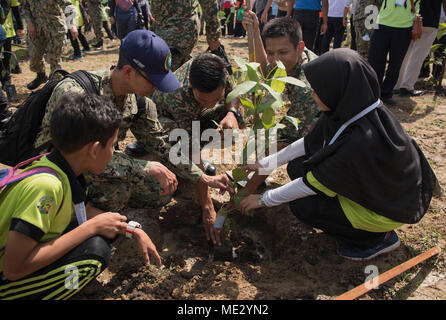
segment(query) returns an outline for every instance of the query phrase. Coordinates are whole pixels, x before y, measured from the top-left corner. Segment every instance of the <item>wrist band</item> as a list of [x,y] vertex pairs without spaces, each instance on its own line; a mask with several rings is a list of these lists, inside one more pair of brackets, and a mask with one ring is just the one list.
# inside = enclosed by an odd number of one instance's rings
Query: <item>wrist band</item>
[[140,228],[141,230],[141,226],[138,222],[134,221],[130,221],[127,225],[126,230],[126,237],[129,238],[133,238],[134,229],[136,228]]

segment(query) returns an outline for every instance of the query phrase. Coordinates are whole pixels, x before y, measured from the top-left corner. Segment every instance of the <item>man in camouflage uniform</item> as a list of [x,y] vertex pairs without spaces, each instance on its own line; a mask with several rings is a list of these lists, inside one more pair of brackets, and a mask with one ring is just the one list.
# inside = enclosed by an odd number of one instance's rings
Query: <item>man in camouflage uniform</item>
[[[287,17],[277,18],[270,21],[265,25],[261,35],[258,27],[259,23],[255,13],[249,10],[244,12],[244,23],[245,27],[252,23],[254,27],[254,38],[257,62],[259,62],[266,76],[270,73],[277,60],[281,60],[285,67],[288,75],[304,82],[307,86],[303,87],[290,84],[286,84],[284,93],[289,101],[290,105],[287,114],[288,118],[284,117],[280,122],[281,126],[277,131],[279,142],[286,144],[292,143],[305,135],[316,121],[320,112],[312,96],[312,90],[305,77],[302,67],[303,64],[317,58],[316,54],[306,48],[302,40],[302,36],[299,23],[297,21]],[[299,123],[298,130],[289,118],[296,118]],[[285,55],[280,52],[287,52]]]
[[[129,128],[146,150],[159,156],[166,165],[174,167],[168,163],[169,151],[171,147],[168,142],[168,137],[158,120],[156,108],[153,102],[145,97],[152,94],[157,89],[168,92],[177,89],[180,85],[177,79],[169,69],[170,52],[165,42],[150,31],[142,30],[135,30],[127,35],[123,40],[120,48],[118,66],[109,70],[93,72],[89,72],[102,97],[110,99],[117,108],[122,111],[123,119],[119,133],[119,140],[123,140]],[[127,205],[139,208],[151,207],[157,208],[169,202],[178,182],[175,175],[165,166],[159,162],[142,160],[133,158],[117,150],[106,168],[100,175],[86,174],[89,201],[94,206],[102,210],[111,211],[120,211]],[[34,144],[36,148],[40,147],[50,140],[49,125],[52,113],[62,95],[67,91],[81,93],[85,92],[76,81],[70,78],[65,78],[55,88],[46,106],[46,112],[42,122],[41,129]],[[175,172],[195,183],[203,183],[209,186],[224,189],[230,186],[229,179],[225,176],[210,177],[204,174],[199,167],[190,161],[185,164],[181,163],[175,166]],[[137,99],[145,104],[142,114],[138,114],[138,106]],[[170,73],[174,79],[165,77],[161,81],[159,77]],[[156,74],[150,74],[141,66],[146,66]]]
[[[156,105],[160,121],[163,123],[166,130],[171,130],[175,128],[181,128],[186,130],[191,137],[192,135],[192,121],[200,121],[200,127],[201,131],[211,128],[217,128],[213,120],[219,124],[221,128],[226,129],[238,128],[238,119],[240,122],[236,100],[228,105],[224,103],[226,96],[232,91],[233,87],[230,78],[225,70],[224,62],[218,56],[208,53],[203,53],[187,62],[174,72],[182,86],[177,90],[167,93],[157,91],[150,98]],[[213,69],[212,73],[216,72],[219,76],[223,75],[225,79],[224,83],[216,83],[216,86],[209,85],[210,79],[205,76],[202,72],[207,69]],[[191,71],[191,67],[194,67],[193,76],[198,80],[202,83],[195,84],[194,79],[190,79]],[[205,92],[199,85],[204,85],[213,86]],[[200,94],[205,95],[206,101],[201,100]]]
[[88,5],[88,13],[92,22],[92,24],[96,40],[96,43],[92,46],[98,50],[102,49],[103,44],[102,21],[102,0],[89,0],[87,1]]
[[353,21],[356,34],[356,41],[357,49],[358,53],[362,55],[366,59],[368,59],[368,54],[370,45],[370,41],[374,26],[373,26],[376,22],[381,4],[382,4],[382,0],[358,0],[355,9],[353,13]]
[[[233,86],[227,73],[225,62],[219,57],[210,53],[204,53],[187,62],[174,72],[181,84],[181,88],[169,93],[157,91],[150,98],[156,105],[157,110],[160,115],[159,119],[165,130],[171,132],[175,129],[183,129],[188,133],[189,141],[189,150],[193,151],[192,144],[198,144],[198,141],[192,141],[193,136],[193,121],[199,121],[200,134],[207,129],[217,129],[213,119],[223,129],[238,129],[238,121],[243,121],[238,111],[238,104],[236,100],[227,104],[223,103],[226,97],[232,90]],[[203,212],[203,222],[209,239],[215,240],[219,245],[221,239],[214,233],[212,226],[215,221],[216,214],[211,197],[208,191],[208,186],[197,182],[189,178],[188,180],[195,186]],[[207,142],[199,140],[199,144],[202,148]],[[206,219],[210,219],[211,223],[207,223]]]
[[[67,26],[74,38],[77,38],[77,28],[73,21],[76,21],[76,10],[70,0],[43,0],[39,1],[29,0],[20,0],[23,12],[23,17],[27,23],[29,52],[30,56],[30,69],[37,73],[37,77],[27,85],[28,89],[33,90],[37,88],[40,84],[45,83],[48,79],[45,72],[45,67],[43,59],[44,55],[46,60],[50,65],[52,71],[61,68],[63,48],[66,38]],[[66,17],[70,18],[66,22]]]
[[150,9],[155,20],[150,29],[165,40],[172,52],[172,70],[174,71],[186,62],[191,59],[191,52],[197,43],[200,30],[200,22],[197,10],[199,4],[201,5],[202,13],[206,23],[206,36],[210,49],[215,52],[220,46],[220,23],[217,15],[219,10],[219,6],[216,0],[171,0],[167,1],[161,0],[152,0]]
[[284,94],[288,101],[290,102],[290,106],[287,112],[287,116],[298,119],[298,130],[292,122],[285,118],[284,118],[279,122],[286,127],[277,130],[279,140],[287,144],[291,143],[306,135],[308,132],[311,126],[317,119],[320,112],[312,96],[312,90],[303,72],[302,65],[307,62],[317,58],[317,55],[305,48],[302,54],[302,57],[293,70],[289,75],[304,82],[307,87],[301,87],[290,84],[286,84]]

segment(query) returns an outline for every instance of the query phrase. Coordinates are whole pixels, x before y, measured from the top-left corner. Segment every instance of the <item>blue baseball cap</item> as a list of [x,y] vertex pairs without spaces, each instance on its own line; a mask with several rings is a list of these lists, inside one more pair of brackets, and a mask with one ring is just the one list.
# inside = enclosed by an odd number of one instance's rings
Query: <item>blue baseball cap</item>
[[163,39],[152,32],[147,30],[135,30],[131,32],[124,38],[122,40],[120,48],[120,54],[129,62],[131,66],[144,72],[149,80],[162,92],[170,92],[178,89],[181,85],[177,78],[171,70],[171,53],[169,48]]

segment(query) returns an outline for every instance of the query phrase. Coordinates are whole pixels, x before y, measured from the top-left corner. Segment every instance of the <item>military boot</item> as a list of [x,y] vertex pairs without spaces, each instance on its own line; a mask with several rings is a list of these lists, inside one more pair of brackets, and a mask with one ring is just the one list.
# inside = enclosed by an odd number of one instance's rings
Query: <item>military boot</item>
[[28,84],[27,87],[29,90],[33,90],[40,86],[42,84],[47,82],[48,80],[48,78],[45,73],[38,73],[35,79]]
[[127,146],[125,149],[125,153],[131,156],[138,157],[144,156],[148,154],[148,153],[144,148],[142,144],[137,141],[133,143],[128,145]]

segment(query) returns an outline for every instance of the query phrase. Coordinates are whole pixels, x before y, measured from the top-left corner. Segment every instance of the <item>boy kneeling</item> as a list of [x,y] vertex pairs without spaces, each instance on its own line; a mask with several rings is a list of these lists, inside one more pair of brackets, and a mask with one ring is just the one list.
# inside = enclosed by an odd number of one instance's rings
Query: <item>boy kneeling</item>
[[132,222],[126,223],[126,217],[118,213],[101,211],[85,203],[87,199],[83,174],[86,170],[96,175],[102,172],[112,156],[117,138],[121,117],[120,112],[109,102],[96,95],[67,93],[60,101],[52,116],[50,128],[52,140],[55,149],[49,154],[42,157],[25,170],[41,167],[51,168],[52,173],[40,173],[6,186],[0,194],[0,299],[67,299],[71,297],[102,272],[108,265],[111,253],[110,240],[121,234],[130,233],[137,239],[146,264],[150,263],[149,254],[156,265],[161,266],[161,261],[154,245],[146,233]]

